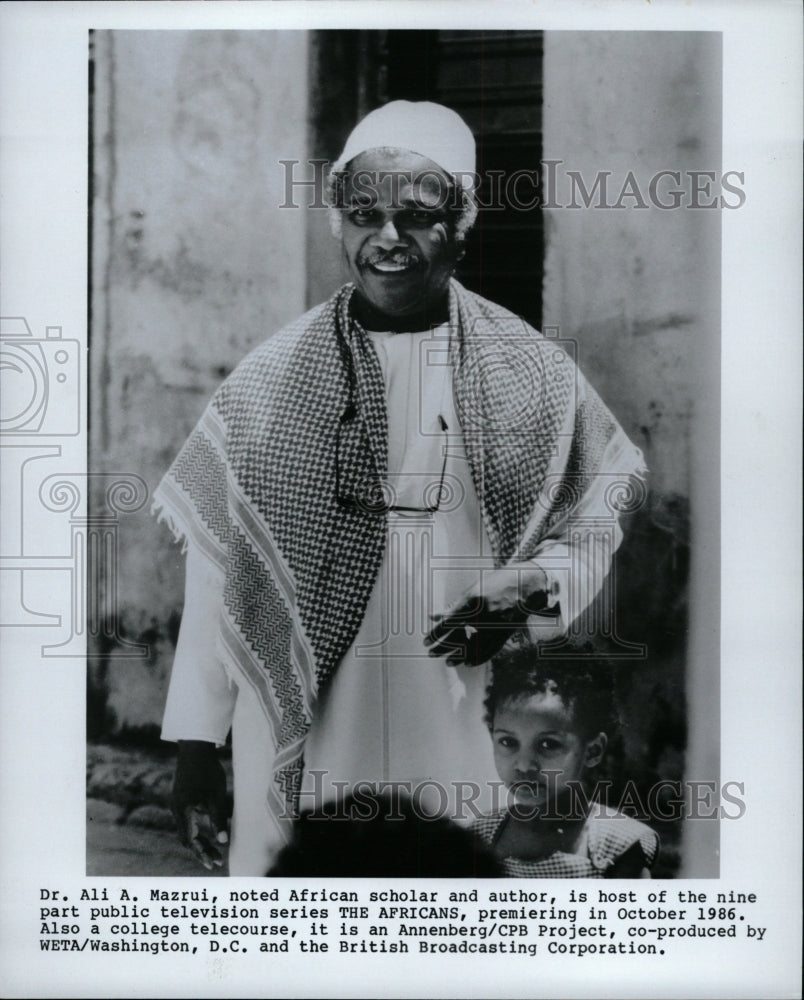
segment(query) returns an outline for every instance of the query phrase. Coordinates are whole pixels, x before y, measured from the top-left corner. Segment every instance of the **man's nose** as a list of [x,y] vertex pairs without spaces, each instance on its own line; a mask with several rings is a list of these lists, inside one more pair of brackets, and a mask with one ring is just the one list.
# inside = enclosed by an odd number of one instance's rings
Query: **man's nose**
[[372,244],[386,250],[390,250],[404,244],[398,232],[392,219],[388,219],[372,239]]

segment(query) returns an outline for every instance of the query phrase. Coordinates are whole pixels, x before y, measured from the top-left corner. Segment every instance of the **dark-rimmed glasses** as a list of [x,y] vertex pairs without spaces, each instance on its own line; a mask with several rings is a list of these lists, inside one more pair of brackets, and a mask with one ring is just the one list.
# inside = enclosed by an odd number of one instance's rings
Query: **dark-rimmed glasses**
[[344,472],[353,464],[358,452],[353,445],[351,451],[353,458],[351,464],[344,453],[345,428],[351,428],[353,434],[361,430],[356,410],[350,406],[339,422],[336,434],[335,467],[335,492],[338,505],[346,509],[359,510],[372,514],[385,514],[390,512],[434,514],[440,509],[445,490],[445,477],[447,458],[446,438],[448,426],[443,416],[439,414],[438,420],[445,437],[441,470],[437,485],[429,473],[413,473],[397,474],[400,480],[419,476],[424,480],[421,491],[422,504],[417,506],[394,503],[397,493],[393,485],[394,475],[383,479],[376,472],[360,483],[350,487],[345,481]]

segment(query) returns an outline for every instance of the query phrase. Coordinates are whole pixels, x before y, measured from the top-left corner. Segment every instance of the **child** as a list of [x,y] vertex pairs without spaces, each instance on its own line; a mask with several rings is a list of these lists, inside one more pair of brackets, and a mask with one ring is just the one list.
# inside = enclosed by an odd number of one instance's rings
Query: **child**
[[496,658],[485,704],[497,771],[509,790],[509,808],[477,819],[472,825],[478,839],[496,851],[506,874],[514,877],[591,878],[647,878],[658,849],[658,836],[644,824],[602,804],[588,801],[588,771],[602,761],[615,720],[612,677],[607,665],[595,660],[567,659],[552,662],[537,658],[533,649],[518,648]]

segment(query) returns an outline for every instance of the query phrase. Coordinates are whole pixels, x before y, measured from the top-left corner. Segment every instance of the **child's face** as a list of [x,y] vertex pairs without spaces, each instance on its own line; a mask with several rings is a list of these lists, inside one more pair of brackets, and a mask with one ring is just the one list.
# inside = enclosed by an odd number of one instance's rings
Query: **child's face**
[[[570,781],[580,780],[586,768],[599,763],[605,750],[606,736],[602,732],[590,740],[584,739],[577,729],[571,710],[555,690],[549,690],[521,699],[503,701],[495,710],[492,732],[495,763],[500,778],[509,786],[516,785],[515,798],[518,803],[530,806],[541,806],[547,804],[551,792],[560,795]],[[559,772],[548,778],[544,772]]]

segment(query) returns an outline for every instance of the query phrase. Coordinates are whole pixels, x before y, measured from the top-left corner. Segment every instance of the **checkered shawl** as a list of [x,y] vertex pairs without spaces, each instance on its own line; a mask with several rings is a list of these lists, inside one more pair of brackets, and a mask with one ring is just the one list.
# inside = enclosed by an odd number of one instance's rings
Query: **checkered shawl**
[[[511,877],[534,878],[606,878],[608,872],[624,854],[638,844],[643,856],[643,868],[651,868],[658,854],[659,836],[646,825],[614,809],[596,803],[586,821],[587,854],[575,854],[556,850],[548,856],[537,860],[526,860],[508,856],[502,859],[504,873]],[[501,834],[508,812],[503,810],[479,818],[473,822],[471,828],[480,841],[487,847],[494,848]]]
[[[198,546],[225,575],[224,603],[219,626],[218,654],[238,685],[250,684],[262,705],[277,753],[269,800],[273,816],[295,812],[303,765],[303,750],[318,688],[330,678],[359,629],[381,565],[386,537],[385,517],[337,503],[336,473],[369,488],[387,472],[387,419],[383,378],[377,355],[364,330],[351,317],[349,305],[354,286],[346,285],[328,300],[267,340],[250,354],[222,384],[155,493],[155,510],[181,538]],[[594,475],[610,476],[614,503],[621,503],[641,469],[641,457],[559,344],[542,337],[511,313],[451,282],[449,349],[457,410],[485,525],[499,565],[527,559],[580,498]]]

